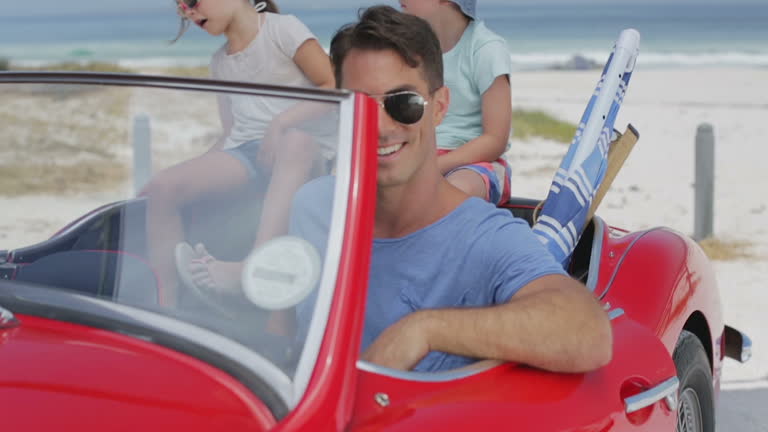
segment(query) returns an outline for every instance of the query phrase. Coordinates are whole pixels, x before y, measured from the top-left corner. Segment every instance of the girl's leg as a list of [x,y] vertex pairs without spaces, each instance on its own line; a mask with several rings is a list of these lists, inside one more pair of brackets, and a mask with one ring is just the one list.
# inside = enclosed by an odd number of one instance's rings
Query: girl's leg
[[[309,180],[317,151],[312,137],[304,133],[296,131],[290,131],[284,137],[284,142],[276,156],[271,178],[266,194],[261,214],[261,222],[257,232],[256,245],[260,244],[280,235],[287,233],[292,200],[299,188]],[[293,308],[286,310],[272,312],[266,329],[274,334],[287,335],[295,334],[296,330],[295,310]]]
[[[316,153],[313,140],[309,135],[292,130],[282,136],[263,203],[254,247],[280,235],[287,233],[290,208],[293,196],[298,189],[309,180]],[[214,260],[204,263],[197,263],[190,265],[191,278],[198,284],[217,289],[223,292],[235,292],[241,287],[241,274],[244,263]]]
[[217,194],[246,184],[249,178],[247,169],[233,156],[221,151],[212,151],[164,170],[154,177],[144,191],[147,198],[147,254],[157,273],[161,288],[161,304],[171,306],[176,304],[176,290],[178,282],[173,251],[177,243],[184,239],[183,225],[181,210],[184,205],[210,194]]
[[285,134],[279,150],[276,155],[271,177],[266,193],[261,213],[260,222],[256,238],[256,245],[283,234],[287,233],[290,207],[294,195],[299,188],[309,180],[316,153],[314,142],[312,137],[302,132],[291,130]]
[[449,182],[469,195],[481,198],[487,201],[489,197],[488,187],[485,182],[482,176],[478,173],[469,169],[459,169],[449,174],[446,178]]

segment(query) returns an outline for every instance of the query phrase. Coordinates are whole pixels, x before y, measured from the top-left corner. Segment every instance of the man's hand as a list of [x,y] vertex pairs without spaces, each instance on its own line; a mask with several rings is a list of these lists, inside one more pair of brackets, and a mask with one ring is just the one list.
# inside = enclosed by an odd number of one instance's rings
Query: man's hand
[[360,359],[385,367],[402,370],[411,370],[416,364],[430,352],[426,327],[426,315],[422,311],[413,313],[405,317],[382,332],[379,336],[367,349],[362,355]]

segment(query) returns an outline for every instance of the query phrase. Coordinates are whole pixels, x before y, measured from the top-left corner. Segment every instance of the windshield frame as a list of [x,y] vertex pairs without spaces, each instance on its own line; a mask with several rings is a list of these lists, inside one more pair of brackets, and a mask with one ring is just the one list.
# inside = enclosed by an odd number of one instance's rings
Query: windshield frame
[[[340,113],[338,151],[336,158],[336,179],[332,219],[317,300],[313,312],[309,333],[303,347],[293,379],[257,352],[223,335],[171,316],[114,302],[73,293],[15,282],[0,282],[0,300],[15,313],[39,316],[101,328],[136,337],[190,355],[225,371],[238,379],[266,404],[277,420],[287,415],[304,396],[319,357],[334,299],[344,240],[351,178],[355,101],[354,94],[347,91],[234,82],[205,79],[114,73],[69,72],[0,72],[0,85],[15,84],[53,84],[138,87],[262,96],[271,96],[298,100],[337,103]],[[70,226],[64,227],[57,235],[75,228],[80,221],[74,221]],[[265,384],[274,395],[265,392]]]

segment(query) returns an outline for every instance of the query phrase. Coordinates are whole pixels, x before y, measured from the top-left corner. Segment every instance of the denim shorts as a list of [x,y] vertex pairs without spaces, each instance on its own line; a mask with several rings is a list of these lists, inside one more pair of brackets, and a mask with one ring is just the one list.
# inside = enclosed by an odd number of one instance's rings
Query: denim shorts
[[226,149],[224,151],[234,157],[243,164],[248,173],[249,180],[260,179],[264,174],[264,170],[256,161],[261,144],[261,140],[251,140],[232,148]]

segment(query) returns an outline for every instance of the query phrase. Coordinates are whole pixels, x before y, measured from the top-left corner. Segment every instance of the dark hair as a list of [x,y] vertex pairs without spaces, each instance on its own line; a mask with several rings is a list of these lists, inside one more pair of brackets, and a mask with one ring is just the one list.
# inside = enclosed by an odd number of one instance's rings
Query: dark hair
[[414,68],[421,67],[423,75],[429,86],[429,91],[433,92],[443,86],[443,63],[439,40],[429,24],[424,20],[416,16],[400,12],[389,6],[382,5],[368,8],[359,12],[359,22],[345,25],[337,31],[331,42],[330,51],[337,87],[341,87],[342,79],[342,66],[347,55],[351,49],[383,51],[392,50],[396,52],[408,66]]
[[[280,13],[277,5],[274,0],[247,0],[253,3],[254,7],[260,3],[265,3],[266,5],[262,12]],[[190,24],[189,20],[185,17],[181,17],[181,21],[179,29],[177,34],[174,39],[170,41],[171,44],[177,42],[187,30]],[[179,0],[174,0],[175,4]]]

